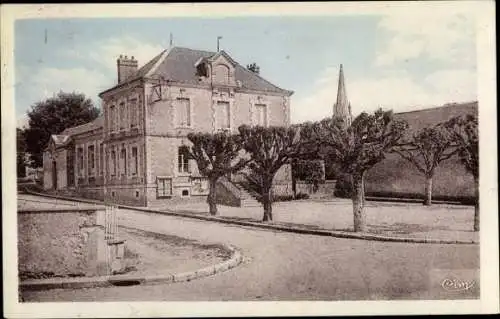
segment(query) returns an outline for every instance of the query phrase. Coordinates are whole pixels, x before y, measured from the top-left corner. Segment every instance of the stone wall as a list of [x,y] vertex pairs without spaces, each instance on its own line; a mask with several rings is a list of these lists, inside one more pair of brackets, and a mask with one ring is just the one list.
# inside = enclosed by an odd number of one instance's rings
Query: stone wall
[[98,214],[104,213],[104,207],[83,208],[65,208],[61,210],[54,210],[46,211],[40,210],[18,211],[18,246],[19,256],[18,265],[20,274],[32,273],[37,274],[44,273],[51,273],[62,276],[77,275],[84,275],[89,276],[106,274],[106,258],[104,252],[107,248],[104,239],[104,229],[102,225],[98,225]]
[[307,194],[311,197],[323,197],[321,198],[329,197],[333,198],[335,189],[336,181],[334,180],[327,180],[323,183],[320,183],[317,190],[315,191],[312,184],[308,184],[302,181],[297,181],[296,186],[296,194],[302,193]]

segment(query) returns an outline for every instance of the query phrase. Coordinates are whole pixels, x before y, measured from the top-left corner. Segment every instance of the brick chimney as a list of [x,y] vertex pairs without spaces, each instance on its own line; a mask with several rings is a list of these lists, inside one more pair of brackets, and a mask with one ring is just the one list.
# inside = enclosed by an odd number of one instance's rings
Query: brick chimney
[[130,59],[126,56],[120,55],[120,56],[117,60],[117,62],[118,84],[124,81],[138,70],[138,61],[134,59],[133,55]]

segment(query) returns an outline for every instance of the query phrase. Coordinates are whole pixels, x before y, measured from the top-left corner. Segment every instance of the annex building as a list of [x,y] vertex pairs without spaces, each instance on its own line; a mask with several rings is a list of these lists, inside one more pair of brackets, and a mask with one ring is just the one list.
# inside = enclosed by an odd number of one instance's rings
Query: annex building
[[[293,92],[279,87],[262,78],[257,72],[249,70],[236,62],[225,51],[211,52],[178,47],[174,47],[160,53],[139,69],[134,57],[121,56],[117,61],[117,84],[99,94],[102,104],[101,115],[92,122],[66,129],[58,135],[52,135],[45,152],[43,160],[45,189],[78,194],[85,197],[107,200],[111,202],[142,206],[164,205],[176,200],[205,200],[208,190],[208,182],[198,171],[194,160],[190,159],[186,147],[190,144],[186,134],[193,132],[213,132],[224,130],[236,132],[239,125],[290,126],[290,98]],[[233,176],[221,180],[217,188],[229,201],[241,204],[252,200]],[[290,167],[284,166],[275,179],[275,189],[281,192],[291,191]]]

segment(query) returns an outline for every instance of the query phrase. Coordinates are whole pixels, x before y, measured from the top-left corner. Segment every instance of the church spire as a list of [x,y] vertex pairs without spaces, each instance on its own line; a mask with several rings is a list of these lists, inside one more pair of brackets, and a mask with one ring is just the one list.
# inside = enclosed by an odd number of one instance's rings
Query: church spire
[[349,125],[351,124],[352,118],[350,102],[348,100],[346,91],[345,87],[345,83],[343,70],[343,66],[344,65],[340,64],[339,78],[338,83],[337,99],[334,105],[333,110],[333,116],[341,118]]

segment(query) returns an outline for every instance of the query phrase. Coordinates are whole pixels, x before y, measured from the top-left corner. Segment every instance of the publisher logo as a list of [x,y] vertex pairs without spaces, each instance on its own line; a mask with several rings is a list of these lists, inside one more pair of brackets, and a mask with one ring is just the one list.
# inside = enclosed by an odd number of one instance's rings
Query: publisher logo
[[447,291],[454,292],[465,291],[470,289],[474,287],[475,285],[475,281],[473,280],[465,280],[458,278],[454,276],[451,276],[444,279],[441,284],[442,288]]

